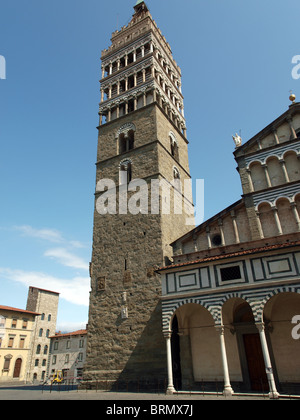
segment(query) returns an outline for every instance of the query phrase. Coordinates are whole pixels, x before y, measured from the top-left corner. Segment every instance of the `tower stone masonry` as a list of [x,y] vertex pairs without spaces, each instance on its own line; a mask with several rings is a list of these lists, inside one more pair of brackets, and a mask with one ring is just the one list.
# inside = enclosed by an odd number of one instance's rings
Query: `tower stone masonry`
[[[192,199],[174,185],[174,179],[189,180],[188,147],[181,86],[181,71],[173,58],[171,48],[154,21],[144,1],[138,1],[134,8],[134,14],[129,24],[112,34],[112,45],[102,53],[101,101],[99,111],[99,127],[96,180],[97,187],[102,179],[109,179],[116,184],[116,214],[99,214],[97,204],[103,192],[96,188],[95,201],[92,260],[90,266],[91,284],[87,354],[83,381],[91,387],[105,385],[106,389],[132,382],[138,383],[140,388],[156,386],[167,378],[166,340],[162,333],[161,292],[160,276],[155,271],[158,266],[165,265],[173,252],[169,244],[192,229],[191,225],[187,224],[187,215],[184,204],[192,205]],[[119,193],[122,188],[126,190],[130,181],[137,179],[145,181],[148,189],[148,211],[135,214],[120,211]],[[162,212],[161,208],[168,198],[163,189],[159,190],[160,211],[151,212],[151,183],[155,179],[170,188],[170,212]],[[182,211],[174,211],[174,199],[175,195],[182,206]],[[134,193],[128,192],[128,200]]]

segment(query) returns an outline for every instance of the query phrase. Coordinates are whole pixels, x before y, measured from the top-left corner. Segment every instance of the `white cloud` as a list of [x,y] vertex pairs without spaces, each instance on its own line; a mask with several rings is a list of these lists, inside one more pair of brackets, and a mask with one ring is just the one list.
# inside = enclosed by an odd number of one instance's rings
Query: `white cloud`
[[52,242],[59,243],[63,242],[63,237],[59,231],[52,229],[46,229],[48,228],[40,229],[36,229],[31,226],[27,225],[22,225],[24,226],[15,226],[14,228],[22,233],[26,236],[33,237],[45,240]]
[[65,333],[72,332],[80,330],[84,330],[86,329],[87,321],[85,322],[68,322],[60,321],[62,322],[58,322],[56,329],[57,332]]
[[31,286],[53,291],[59,293],[61,298],[73,304],[86,306],[90,305],[89,304],[90,279],[87,277],[75,277],[71,279],[63,279],[39,272],[32,272],[20,270],[5,268],[0,268],[0,275],[4,278],[23,285],[27,287]]
[[55,260],[56,260],[63,265],[69,267],[78,269],[87,270],[89,269],[89,264],[87,263],[81,258],[71,253],[67,250],[64,248],[54,248],[56,249],[51,249],[47,250],[44,254],[44,256],[49,257]]
[[82,242],[75,240],[69,240],[65,239],[61,232],[55,229],[47,228],[37,229],[29,225],[24,225],[20,226],[14,226],[14,229],[21,232],[25,236],[44,240],[49,242],[65,244],[73,248],[85,248],[85,246]]

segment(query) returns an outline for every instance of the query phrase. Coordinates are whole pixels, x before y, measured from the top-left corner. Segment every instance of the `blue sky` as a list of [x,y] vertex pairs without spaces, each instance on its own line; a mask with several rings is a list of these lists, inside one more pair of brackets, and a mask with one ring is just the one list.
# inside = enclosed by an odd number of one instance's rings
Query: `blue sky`
[[[58,328],[70,331],[84,326],[88,319],[89,280],[88,265],[91,258],[98,114],[101,51],[109,46],[111,34],[114,30],[128,23],[132,15],[135,0],[116,0],[109,2],[98,0],[0,0],[0,55],[6,60],[6,80],[0,80],[0,178],[1,196],[0,219],[0,304],[25,308],[29,285],[40,287],[60,292]],[[147,4],[155,20],[170,44],[175,59],[182,69],[182,81],[188,132],[191,177],[205,180],[205,218],[209,218],[241,197],[241,187],[233,156],[234,146],[232,135],[240,131],[244,142],[288,109],[290,89],[300,97],[300,81],[292,78],[292,58],[300,53],[299,33],[297,19],[300,15],[300,0],[185,0],[149,0]]]

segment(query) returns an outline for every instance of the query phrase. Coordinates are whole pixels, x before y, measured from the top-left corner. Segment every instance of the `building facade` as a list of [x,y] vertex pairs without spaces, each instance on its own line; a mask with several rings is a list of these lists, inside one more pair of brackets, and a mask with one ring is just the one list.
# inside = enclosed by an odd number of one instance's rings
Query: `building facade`
[[30,358],[35,324],[35,320],[39,315],[38,313],[21,309],[4,306],[0,306],[0,382],[6,382],[25,381],[27,376],[28,367],[30,363]]
[[40,382],[45,380],[47,376],[48,364],[50,348],[50,337],[54,335],[56,330],[57,315],[59,298],[59,293],[34,287],[29,287],[29,289],[26,309],[31,311],[38,312],[40,315],[36,317],[36,321],[34,327],[30,359],[26,380],[29,381]]
[[173,242],[173,263],[160,269],[162,280],[162,303],[163,331],[168,343],[169,392],[173,393],[176,388],[213,389],[217,381],[227,395],[240,391],[269,392],[271,398],[276,398],[281,393],[300,393],[300,342],[293,333],[294,321],[300,313],[300,104],[291,96],[292,104],[287,111],[243,145],[240,138],[235,137],[236,149],[234,154],[242,184],[243,194],[240,200]]
[[49,368],[49,378],[58,371],[62,371],[63,378],[67,381],[74,382],[82,379],[83,373],[83,367],[85,363],[86,357],[87,330],[81,330],[77,331],[64,334],[58,333],[50,337],[51,341]]
[[[166,355],[166,345],[161,329],[161,283],[155,269],[165,263],[172,254],[172,249],[169,244],[178,237],[188,232],[193,226],[186,223],[188,212],[184,207],[181,213],[159,211],[166,200],[157,185],[169,188],[171,209],[176,204],[192,207],[191,195],[176,188],[175,180],[190,181],[188,157],[188,145],[181,87],[181,71],[173,58],[171,48],[154,21],[144,1],[137,1],[130,23],[112,35],[112,45],[102,53],[101,101],[99,111],[100,118],[98,144],[92,261],[90,266],[91,284],[87,356],[84,372],[84,377],[89,384],[105,382],[106,388],[117,382],[139,381],[141,387],[165,379],[166,373],[165,359]],[[110,197],[115,198],[110,209],[101,207]],[[142,194],[137,198],[134,194],[139,188]],[[151,198],[156,190],[156,200]]]

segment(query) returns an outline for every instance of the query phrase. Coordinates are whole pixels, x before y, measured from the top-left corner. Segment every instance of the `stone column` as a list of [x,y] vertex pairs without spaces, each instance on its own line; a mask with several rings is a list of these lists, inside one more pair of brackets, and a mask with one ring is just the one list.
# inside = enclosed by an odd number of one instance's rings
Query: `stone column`
[[272,132],[273,132],[276,144],[279,144],[280,143],[279,140],[277,131],[274,127],[272,130]]
[[221,246],[225,246],[225,239],[223,227],[223,223],[222,219],[218,219],[218,223],[220,231],[221,239]]
[[266,338],[265,333],[265,325],[262,321],[261,323],[256,323],[256,327],[258,328],[263,354],[265,365],[267,375],[268,379],[270,392],[269,393],[269,397],[272,399],[277,399],[279,398],[279,394],[277,391],[272,367],[269,352]]
[[300,221],[299,214],[297,208],[297,206],[295,202],[293,202],[292,201],[291,206],[296,222],[298,230],[297,228],[297,230],[300,231]]
[[233,390],[231,386],[229,372],[227,356],[226,350],[225,339],[224,333],[225,335],[225,330],[224,326],[216,326],[216,330],[217,330],[220,336],[221,352],[222,356],[222,360],[224,376],[224,388],[223,395],[227,396],[231,396],[233,394]]
[[278,230],[278,234],[281,235],[283,234],[282,229],[281,223],[278,215],[278,211],[277,207],[274,206],[273,208],[272,206],[272,210],[274,214],[276,225]]
[[266,164],[263,164],[262,166],[264,170],[266,178],[267,184],[268,187],[272,187],[271,181],[269,175],[268,169]]
[[256,219],[259,232],[261,240],[262,239],[264,238],[264,235],[261,222],[260,218],[260,214],[259,211],[256,211]]
[[137,95],[135,95],[134,98],[134,111],[137,110],[137,102],[138,104],[137,99]]
[[254,192],[254,188],[251,175],[251,170],[249,169],[245,170],[247,171],[248,180],[250,191],[250,192]]
[[171,395],[176,391],[173,384],[173,375],[172,360],[171,341],[172,332],[170,331],[166,334],[165,335],[166,340],[167,356],[167,361],[168,381],[168,385],[166,393],[167,395]]
[[208,248],[211,249],[212,247],[211,241],[210,230],[209,226],[206,227],[207,240],[208,244]]
[[292,136],[293,136],[293,139],[296,139],[297,137],[296,131],[295,130],[293,126],[292,118],[290,117],[288,117],[287,120],[289,124]]
[[236,215],[234,210],[232,211],[231,212],[231,216],[234,230],[235,238],[236,243],[238,244],[240,243],[240,239],[239,235],[238,228],[236,220]]
[[285,162],[282,158],[280,161],[279,159],[280,164],[281,164],[285,179],[285,180],[288,184],[290,181],[288,173],[286,167]]

